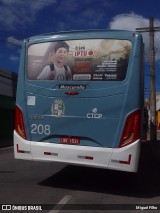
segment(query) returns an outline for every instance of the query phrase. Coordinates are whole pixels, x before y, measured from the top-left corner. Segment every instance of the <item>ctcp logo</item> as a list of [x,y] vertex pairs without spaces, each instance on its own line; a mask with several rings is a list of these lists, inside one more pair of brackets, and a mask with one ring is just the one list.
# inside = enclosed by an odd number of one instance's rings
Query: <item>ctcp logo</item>
[[97,108],[93,108],[92,111],[92,113],[87,113],[87,118],[91,118],[100,119],[102,116],[102,114],[96,112],[98,111]]

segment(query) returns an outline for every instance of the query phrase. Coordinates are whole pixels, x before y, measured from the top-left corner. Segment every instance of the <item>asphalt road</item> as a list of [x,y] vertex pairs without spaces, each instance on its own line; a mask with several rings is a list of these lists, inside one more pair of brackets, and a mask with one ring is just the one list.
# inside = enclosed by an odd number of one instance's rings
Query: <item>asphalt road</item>
[[[110,213],[115,212],[139,212],[141,208],[152,208],[151,210],[143,211],[148,213],[151,212],[157,208],[158,204],[160,205],[160,164],[155,157],[153,152],[149,146],[145,144],[143,147],[140,161],[139,172],[137,173],[130,173],[115,171],[83,167],[69,165],[56,163],[51,163],[35,162],[19,160],[14,159],[13,147],[0,149],[0,204],[27,205],[36,205],[49,204],[49,206],[45,206],[46,210],[42,212],[50,213],[91,213],[108,212]],[[28,211],[15,211],[1,211],[4,212],[30,212]],[[118,211],[114,211],[115,207],[119,209]],[[66,206],[71,210],[65,210]],[[40,212],[42,211],[38,210],[33,212]],[[105,205],[107,204],[114,204],[112,205]]]

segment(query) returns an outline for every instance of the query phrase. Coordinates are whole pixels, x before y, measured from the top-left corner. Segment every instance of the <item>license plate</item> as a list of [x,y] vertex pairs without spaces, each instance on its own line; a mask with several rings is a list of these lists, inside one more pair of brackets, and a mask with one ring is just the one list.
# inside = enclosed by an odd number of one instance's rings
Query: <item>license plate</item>
[[79,145],[80,143],[80,138],[74,137],[61,137],[60,139],[60,143],[67,144],[75,145]]

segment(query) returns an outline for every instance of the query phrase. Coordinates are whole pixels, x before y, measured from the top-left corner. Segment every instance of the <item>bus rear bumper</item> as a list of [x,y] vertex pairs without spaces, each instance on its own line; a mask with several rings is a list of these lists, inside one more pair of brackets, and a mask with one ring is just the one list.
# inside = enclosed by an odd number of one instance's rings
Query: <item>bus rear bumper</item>
[[94,167],[101,168],[131,172],[137,172],[139,160],[140,150],[140,139],[131,144],[125,147],[121,148],[109,148],[82,146],[75,145],[57,144],[44,142],[28,141],[22,138],[14,130],[14,154],[16,159],[33,160],[38,161],[61,162],[70,164],[74,164]]

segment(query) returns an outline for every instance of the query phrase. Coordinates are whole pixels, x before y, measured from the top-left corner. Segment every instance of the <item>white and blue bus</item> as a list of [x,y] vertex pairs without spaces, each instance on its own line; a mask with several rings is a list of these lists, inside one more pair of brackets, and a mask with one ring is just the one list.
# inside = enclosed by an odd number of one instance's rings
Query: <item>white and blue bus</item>
[[18,80],[16,103],[16,116],[14,136],[14,148],[15,158],[19,159],[54,162],[65,162],[65,163],[132,172],[137,172],[140,153],[141,136],[143,113],[143,43],[141,34],[135,32],[114,30],[109,31],[105,30],[90,30],[88,31],[76,31],[53,33],[30,37],[24,41],[22,47]]

